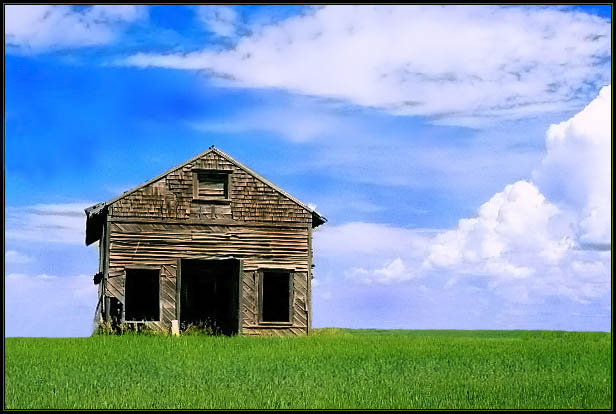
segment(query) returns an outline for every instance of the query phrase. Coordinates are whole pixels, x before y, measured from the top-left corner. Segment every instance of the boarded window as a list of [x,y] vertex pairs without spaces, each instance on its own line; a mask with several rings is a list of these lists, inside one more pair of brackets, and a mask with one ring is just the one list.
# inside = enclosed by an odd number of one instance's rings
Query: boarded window
[[261,313],[263,322],[290,322],[291,296],[292,291],[291,280],[291,273],[279,271],[267,271],[262,273],[261,284]]
[[159,321],[159,270],[155,269],[126,269],[125,294],[125,320],[130,321]]
[[195,184],[196,186],[194,196],[199,199],[212,200],[221,199],[219,200],[224,200],[228,199],[229,190],[228,187],[228,173],[223,173],[200,171],[195,172],[197,178]]

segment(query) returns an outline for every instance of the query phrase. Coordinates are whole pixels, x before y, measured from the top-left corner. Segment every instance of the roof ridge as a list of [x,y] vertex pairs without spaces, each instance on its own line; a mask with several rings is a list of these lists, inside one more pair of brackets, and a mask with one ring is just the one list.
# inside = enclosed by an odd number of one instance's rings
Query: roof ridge
[[125,197],[156,181],[194,161],[206,155],[211,152],[214,152],[255,178],[259,180],[284,196],[288,198],[312,214],[316,214],[324,223],[328,220],[315,210],[291,195],[276,185],[233,158],[221,150],[212,145],[208,149],[160,174],[153,178],[131,189],[108,201],[99,203],[96,204],[87,208],[86,211],[89,211],[96,207],[101,205],[108,206]]
[[[201,157],[214,150],[213,145],[206,150],[188,160],[181,163],[145,182],[131,189],[124,192],[118,196],[108,201],[104,202],[106,205],[110,205],[123,198],[152,183],[175,171],[180,168],[193,161]],[[97,205],[91,206],[93,207]]]
[[233,158],[221,150],[217,148],[212,148],[212,150],[246,172],[264,183],[280,193],[284,196],[290,199],[305,209],[312,213],[316,213],[322,218],[323,218],[315,209],[311,208],[306,204],[296,198],[275,184],[249,168]]

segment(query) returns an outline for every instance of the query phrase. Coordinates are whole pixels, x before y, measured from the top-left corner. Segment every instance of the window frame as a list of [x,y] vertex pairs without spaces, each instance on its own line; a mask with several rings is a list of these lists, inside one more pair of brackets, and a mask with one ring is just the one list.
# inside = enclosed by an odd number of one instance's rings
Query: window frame
[[[230,197],[231,193],[231,182],[230,178],[232,170],[204,169],[200,168],[192,168],[193,184],[193,201],[213,203],[230,203],[231,199]],[[205,197],[199,196],[199,174],[206,174],[224,176],[225,193],[225,197]]]
[[[295,293],[294,286],[294,278],[296,271],[295,269],[283,268],[261,268],[257,270],[258,290],[258,324],[265,326],[293,326],[294,306]],[[289,280],[289,292],[288,296],[289,304],[289,312],[288,321],[263,321],[263,290],[265,273],[287,273]]]
[[[161,281],[162,275],[162,266],[142,265],[131,265],[129,266],[125,266],[123,274],[124,274],[124,301],[122,304],[122,322],[129,323],[139,323],[143,324],[149,322],[161,322],[162,308],[161,297],[162,285]],[[147,270],[158,271],[158,319],[148,320],[130,320],[126,319],[126,282],[129,269],[130,270]]]

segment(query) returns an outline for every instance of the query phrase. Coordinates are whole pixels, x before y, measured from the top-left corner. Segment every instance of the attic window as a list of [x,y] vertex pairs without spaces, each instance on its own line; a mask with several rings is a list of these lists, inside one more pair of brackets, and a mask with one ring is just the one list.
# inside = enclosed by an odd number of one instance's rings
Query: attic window
[[229,201],[229,175],[230,171],[210,170],[193,170],[193,200],[212,201]]

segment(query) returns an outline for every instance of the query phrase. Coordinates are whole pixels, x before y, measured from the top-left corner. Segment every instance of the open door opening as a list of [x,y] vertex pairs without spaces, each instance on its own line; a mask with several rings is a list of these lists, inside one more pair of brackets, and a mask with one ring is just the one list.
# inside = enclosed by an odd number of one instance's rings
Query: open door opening
[[216,334],[232,335],[238,333],[239,323],[239,287],[241,266],[239,259],[181,259],[180,305],[180,326],[182,330],[191,325],[208,327]]

